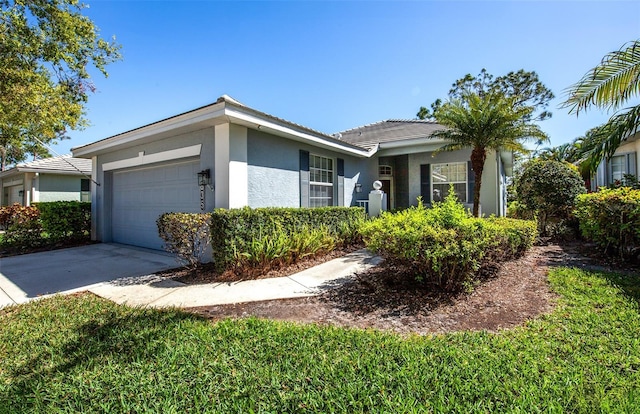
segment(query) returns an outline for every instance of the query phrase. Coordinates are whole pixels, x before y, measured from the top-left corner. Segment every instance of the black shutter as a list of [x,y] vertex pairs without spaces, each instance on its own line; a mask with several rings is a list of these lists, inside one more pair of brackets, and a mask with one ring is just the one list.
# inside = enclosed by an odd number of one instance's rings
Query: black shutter
[[471,160],[467,162],[468,180],[468,186],[467,203],[473,203],[474,194],[475,188],[475,173],[472,168],[471,164]]
[[430,175],[430,164],[424,164],[420,166],[420,172],[421,192],[421,196],[425,204],[431,203]]
[[344,206],[345,202],[344,197],[344,160],[339,158],[337,160],[337,206]]
[[634,152],[627,154],[627,174],[631,174],[632,175],[637,176],[636,154],[636,153],[637,152]]
[[300,160],[300,207],[309,207],[309,182],[310,178],[309,167],[309,151],[299,150]]

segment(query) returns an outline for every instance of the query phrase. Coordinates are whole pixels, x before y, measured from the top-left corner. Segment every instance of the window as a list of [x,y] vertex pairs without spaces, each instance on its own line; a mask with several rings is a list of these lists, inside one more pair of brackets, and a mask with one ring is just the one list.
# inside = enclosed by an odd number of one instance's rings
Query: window
[[462,163],[433,164],[431,173],[432,179],[432,202],[442,201],[448,195],[451,183],[453,184],[454,190],[460,202],[467,202],[467,162],[460,162]]
[[610,161],[611,169],[611,173],[612,183],[615,183],[616,181],[623,182],[624,176],[627,173],[626,168],[626,159],[625,155],[621,155],[617,156],[613,156]]
[[379,168],[379,175],[380,177],[384,177],[386,176],[388,177],[393,175],[392,172],[392,167],[388,165],[380,165]]
[[81,186],[80,201],[83,202],[89,202],[91,201],[90,188],[90,180],[88,179],[81,179]]
[[323,157],[315,155],[310,155],[309,160],[309,172],[310,178],[309,207],[316,207],[332,206],[334,195],[333,183],[334,179],[334,164],[333,159]]

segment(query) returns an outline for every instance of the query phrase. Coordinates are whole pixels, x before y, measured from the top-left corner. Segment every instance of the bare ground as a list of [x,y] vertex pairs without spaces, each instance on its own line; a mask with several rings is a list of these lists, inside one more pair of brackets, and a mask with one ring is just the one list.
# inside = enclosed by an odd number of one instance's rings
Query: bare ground
[[554,307],[556,296],[550,289],[547,280],[547,274],[550,266],[567,266],[584,267],[598,270],[611,268],[599,260],[580,253],[586,250],[575,242],[561,246],[554,244],[535,246],[523,258],[505,263],[488,277],[469,294],[462,293],[454,296],[417,284],[399,270],[381,265],[357,276],[353,279],[338,285],[317,297],[278,300],[192,308],[188,310],[214,320],[252,316],[269,319],[357,328],[371,328],[405,334],[413,333],[428,334],[468,330],[480,330],[495,331],[515,327],[542,314],[550,312]]

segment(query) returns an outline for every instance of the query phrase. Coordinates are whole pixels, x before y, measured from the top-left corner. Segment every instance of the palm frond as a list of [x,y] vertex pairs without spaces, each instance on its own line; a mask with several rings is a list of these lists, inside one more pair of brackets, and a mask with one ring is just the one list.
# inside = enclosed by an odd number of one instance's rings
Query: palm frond
[[566,90],[568,97],[561,107],[570,107],[569,113],[578,113],[593,105],[600,108],[616,110],[631,97],[640,95],[640,39],[624,45],[622,49],[607,54],[602,60],[600,64],[585,74],[581,80]]
[[616,114],[605,124],[599,128],[592,136],[592,141],[584,148],[583,153],[585,159],[588,163],[590,169],[593,173],[602,160],[610,158],[625,139],[639,131],[640,125],[640,105],[626,109]]

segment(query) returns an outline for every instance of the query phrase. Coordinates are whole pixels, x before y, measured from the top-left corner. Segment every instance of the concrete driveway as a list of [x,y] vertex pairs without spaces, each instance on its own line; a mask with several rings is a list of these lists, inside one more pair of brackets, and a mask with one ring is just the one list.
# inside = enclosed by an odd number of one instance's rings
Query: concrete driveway
[[116,244],[96,244],[84,246],[10,257],[0,259],[0,306],[23,303],[38,296],[72,290],[83,290],[91,285],[119,278],[146,275],[168,269],[179,267],[174,257],[158,251]]

